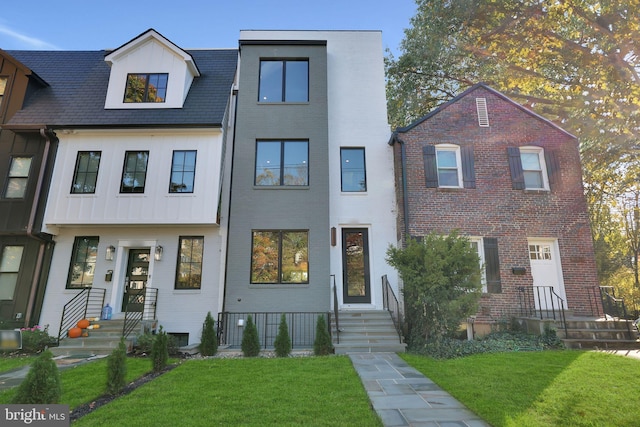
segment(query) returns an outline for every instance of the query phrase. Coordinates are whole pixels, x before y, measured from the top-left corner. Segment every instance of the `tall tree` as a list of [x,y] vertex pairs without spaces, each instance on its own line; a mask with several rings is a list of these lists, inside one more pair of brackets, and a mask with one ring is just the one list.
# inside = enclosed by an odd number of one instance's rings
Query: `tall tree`
[[603,263],[616,261],[607,258],[611,248],[604,237],[612,225],[619,231],[624,227],[610,215],[612,201],[628,191],[620,184],[636,182],[640,176],[640,44],[640,0],[567,0],[457,0],[453,1],[417,0],[417,11],[401,45],[402,55],[397,59],[390,55],[386,58],[388,109],[392,126],[405,126],[472,84],[482,81],[568,130],[578,137],[581,143],[584,183],[596,240]]

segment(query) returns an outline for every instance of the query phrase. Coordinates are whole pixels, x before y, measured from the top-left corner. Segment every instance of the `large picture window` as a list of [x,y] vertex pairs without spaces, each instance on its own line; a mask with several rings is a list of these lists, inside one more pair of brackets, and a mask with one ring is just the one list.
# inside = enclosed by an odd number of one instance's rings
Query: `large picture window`
[[11,158],[11,160],[4,193],[4,198],[11,199],[21,199],[25,197],[32,161],[32,157],[21,157],[17,156]]
[[341,191],[346,192],[367,192],[365,158],[365,148],[341,148]]
[[308,102],[308,60],[261,60],[260,65],[260,73],[259,102],[269,102],[273,103],[288,102]]
[[308,186],[308,141],[257,141],[256,150],[255,185],[260,186]]
[[174,151],[173,154],[169,192],[172,193],[193,193],[194,189],[195,170],[196,162],[196,150],[191,151]]
[[202,269],[203,259],[204,237],[180,237],[179,244],[178,263],[176,271],[176,278],[175,289],[201,289]]
[[22,258],[24,248],[21,246],[5,246],[2,250],[0,261],[0,300],[13,300]]
[[128,74],[127,79],[124,100],[125,103],[161,103],[165,102],[167,89],[168,77],[168,73],[148,73],[144,74]]
[[101,156],[101,151],[83,151],[78,153],[76,163],[71,191],[71,193],[95,193],[98,173]]
[[147,151],[127,151],[125,154],[125,159],[123,171],[120,193],[144,193],[149,152]]
[[97,258],[97,250],[99,241],[99,237],[89,237],[83,236],[75,238],[72,254],[71,263],[67,283],[67,288],[84,288],[91,287],[93,284]]
[[253,231],[252,240],[251,283],[258,284],[291,283],[291,284],[308,283],[308,231],[267,230],[260,231]]

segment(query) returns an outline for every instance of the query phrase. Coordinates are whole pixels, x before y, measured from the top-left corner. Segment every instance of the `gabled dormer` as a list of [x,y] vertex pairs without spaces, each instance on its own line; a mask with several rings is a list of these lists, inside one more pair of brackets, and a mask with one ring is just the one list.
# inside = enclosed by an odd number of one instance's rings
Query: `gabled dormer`
[[182,108],[194,78],[199,77],[200,73],[192,56],[171,42],[153,29],[150,29],[105,56],[105,61],[110,65],[111,69],[105,105],[105,109],[155,109]]

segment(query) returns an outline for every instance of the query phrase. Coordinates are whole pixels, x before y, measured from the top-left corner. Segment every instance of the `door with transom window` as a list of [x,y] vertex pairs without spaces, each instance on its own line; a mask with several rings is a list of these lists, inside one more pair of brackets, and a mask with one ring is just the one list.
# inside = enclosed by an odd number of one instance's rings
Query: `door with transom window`
[[[553,287],[553,291],[564,301],[564,308],[567,308],[566,296],[565,292],[559,255],[555,241],[530,239],[528,243],[531,272],[533,279],[533,287]],[[534,292],[535,298],[536,309],[543,310],[549,310],[553,308],[558,308],[558,304],[556,300],[552,298],[550,292],[543,292],[541,288],[539,293]]]
[[368,230],[363,228],[350,228],[342,230],[343,266],[343,301],[345,304],[358,303],[371,303],[370,284],[369,262],[368,241]]

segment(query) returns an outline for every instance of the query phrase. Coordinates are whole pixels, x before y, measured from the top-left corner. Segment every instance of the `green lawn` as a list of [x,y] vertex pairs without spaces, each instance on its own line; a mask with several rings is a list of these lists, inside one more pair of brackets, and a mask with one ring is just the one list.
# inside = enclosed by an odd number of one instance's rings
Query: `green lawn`
[[248,359],[218,359],[190,360],[126,396],[110,403],[77,421],[74,426],[98,426],[118,424],[117,420],[139,427],[146,426],[202,426],[225,425],[262,426],[271,425],[356,426],[381,426],[380,420],[370,406],[368,397],[348,357],[312,357],[308,358]]
[[9,357],[5,355],[0,355],[0,373],[6,372],[14,369],[29,365],[35,360],[35,356],[21,356]]
[[403,359],[435,382],[495,427],[556,426],[640,426],[640,360],[602,353],[579,351],[544,351],[546,352],[485,354],[450,360],[439,361],[423,356],[403,354]]

